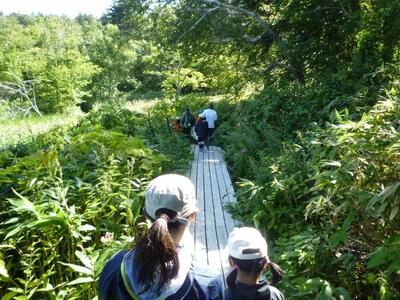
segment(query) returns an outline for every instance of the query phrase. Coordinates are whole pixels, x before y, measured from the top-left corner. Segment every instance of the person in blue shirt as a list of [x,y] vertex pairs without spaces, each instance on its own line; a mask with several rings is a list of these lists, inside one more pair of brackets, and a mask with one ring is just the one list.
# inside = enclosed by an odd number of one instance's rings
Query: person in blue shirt
[[266,280],[261,280],[260,277],[263,270],[270,267],[272,275],[272,284],[279,282],[283,276],[283,271],[279,266],[271,261],[268,256],[268,248],[267,243],[259,231],[254,228],[246,227],[236,228],[230,233],[226,250],[229,256],[230,265],[234,268],[227,277],[227,289],[225,292],[225,300],[285,300],[283,294]]
[[131,250],[122,250],[117,253],[108,261],[101,274],[99,284],[99,300],[110,299],[116,300],[139,299],[165,299],[169,300],[192,299],[223,299],[223,287],[220,277],[209,272],[205,269],[200,272],[193,267],[193,249],[194,241],[188,229],[198,210],[196,202],[195,189],[191,181],[186,177],[174,174],[160,175],[150,182],[145,193],[145,212],[147,216],[153,223],[146,233]]

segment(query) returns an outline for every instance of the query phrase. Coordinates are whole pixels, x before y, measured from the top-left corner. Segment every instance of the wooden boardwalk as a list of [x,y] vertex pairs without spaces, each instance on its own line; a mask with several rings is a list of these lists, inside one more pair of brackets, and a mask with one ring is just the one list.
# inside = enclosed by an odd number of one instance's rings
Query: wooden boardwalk
[[231,182],[220,148],[211,145],[209,150],[200,151],[197,145],[194,149],[194,159],[191,166],[190,177],[196,189],[198,204],[201,211],[197,214],[196,220],[191,227],[191,231],[194,237],[196,264],[203,266],[209,265],[220,272],[221,276],[225,279],[228,271],[228,264],[227,255],[224,250],[230,233],[236,225],[236,221],[231,216],[224,208],[224,204],[235,201],[234,191]]

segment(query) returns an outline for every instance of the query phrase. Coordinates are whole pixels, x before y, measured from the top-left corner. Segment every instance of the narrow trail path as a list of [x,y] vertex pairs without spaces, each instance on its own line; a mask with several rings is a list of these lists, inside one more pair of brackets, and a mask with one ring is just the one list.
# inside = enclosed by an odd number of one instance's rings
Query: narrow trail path
[[227,275],[228,267],[227,255],[224,250],[227,243],[229,234],[236,225],[236,222],[224,208],[224,204],[236,201],[230,177],[220,149],[219,147],[211,146],[209,150],[199,151],[198,145],[194,149],[194,159],[191,166],[190,177],[195,186],[199,207],[201,211],[197,214],[196,220],[190,228],[194,238],[196,263],[202,266],[209,265],[215,269],[219,270],[221,275],[225,279]]

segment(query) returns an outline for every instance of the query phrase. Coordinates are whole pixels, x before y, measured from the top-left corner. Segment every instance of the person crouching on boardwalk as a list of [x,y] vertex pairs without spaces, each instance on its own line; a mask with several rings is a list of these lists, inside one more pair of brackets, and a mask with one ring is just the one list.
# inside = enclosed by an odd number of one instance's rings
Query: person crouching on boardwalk
[[284,296],[278,289],[271,285],[265,280],[260,280],[260,275],[265,268],[270,268],[272,275],[272,284],[279,282],[283,276],[283,271],[278,265],[270,261],[268,254],[268,247],[266,241],[258,230],[248,227],[235,228],[230,234],[226,249],[228,253],[230,265],[234,268],[227,277],[227,289],[225,292],[225,300],[285,300]]
[[188,229],[198,210],[196,202],[195,189],[191,181],[186,177],[174,174],[168,174],[157,177],[150,182],[145,193],[145,212],[147,216],[153,223],[145,234],[131,250],[122,250],[112,256],[101,273],[99,284],[99,300],[158,299],[172,300],[195,299],[223,299],[223,291],[221,279],[217,277],[210,277],[207,269],[202,272],[194,269],[192,262],[194,241]]

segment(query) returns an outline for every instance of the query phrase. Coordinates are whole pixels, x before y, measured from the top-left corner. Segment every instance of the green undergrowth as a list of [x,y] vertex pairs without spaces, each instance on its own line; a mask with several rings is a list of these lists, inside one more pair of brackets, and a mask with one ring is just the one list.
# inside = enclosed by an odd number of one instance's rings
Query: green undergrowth
[[97,294],[97,281],[107,259],[118,250],[131,247],[147,226],[142,215],[143,192],[148,182],[156,176],[167,172],[185,173],[191,159],[190,144],[185,137],[172,133],[169,122],[186,105],[202,102],[203,98],[191,97],[176,103],[177,107],[170,109],[161,104],[144,113],[136,113],[124,108],[120,102],[106,105],[88,114],[72,127],[57,127],[38,135],[30,142],[10,146],[0,153],[0,299],[94,299]]
[[11,145],[15,145],[31,141],[39,134],[47,131],[56,126],[71,126],[76,123],[82,117],[82,113],[78,107],[74,107],[64,113],[49,115],[45,115],[44,117],[32,116],[27,118],[11,119],[6,118],[3,114],[0,118],[0,149]]
[[236,205],[229,207],[233,214],[248,224],[254,224],[265,232],[274,243],[274,259],[286,270],[286,277],[279,286],[288,299],[397,299],[400,295],[400,252],[396,251],[400,245],[400,98],[383,92],[374,102],[375,104],[357,109],[360,99],[356,96],[347,96],[347,105],[344,96],[339,109],[316,110],[311,106],[318,104],[317,100],[310,102],[305,88],[302,95],[299,88],[286,87],[284,92],[266,90],[259,96],[236,103],[226,102],[220,105],[222,123],[216,132],[217,138],[223,146],[231,174],[236,182],[238,200]]

